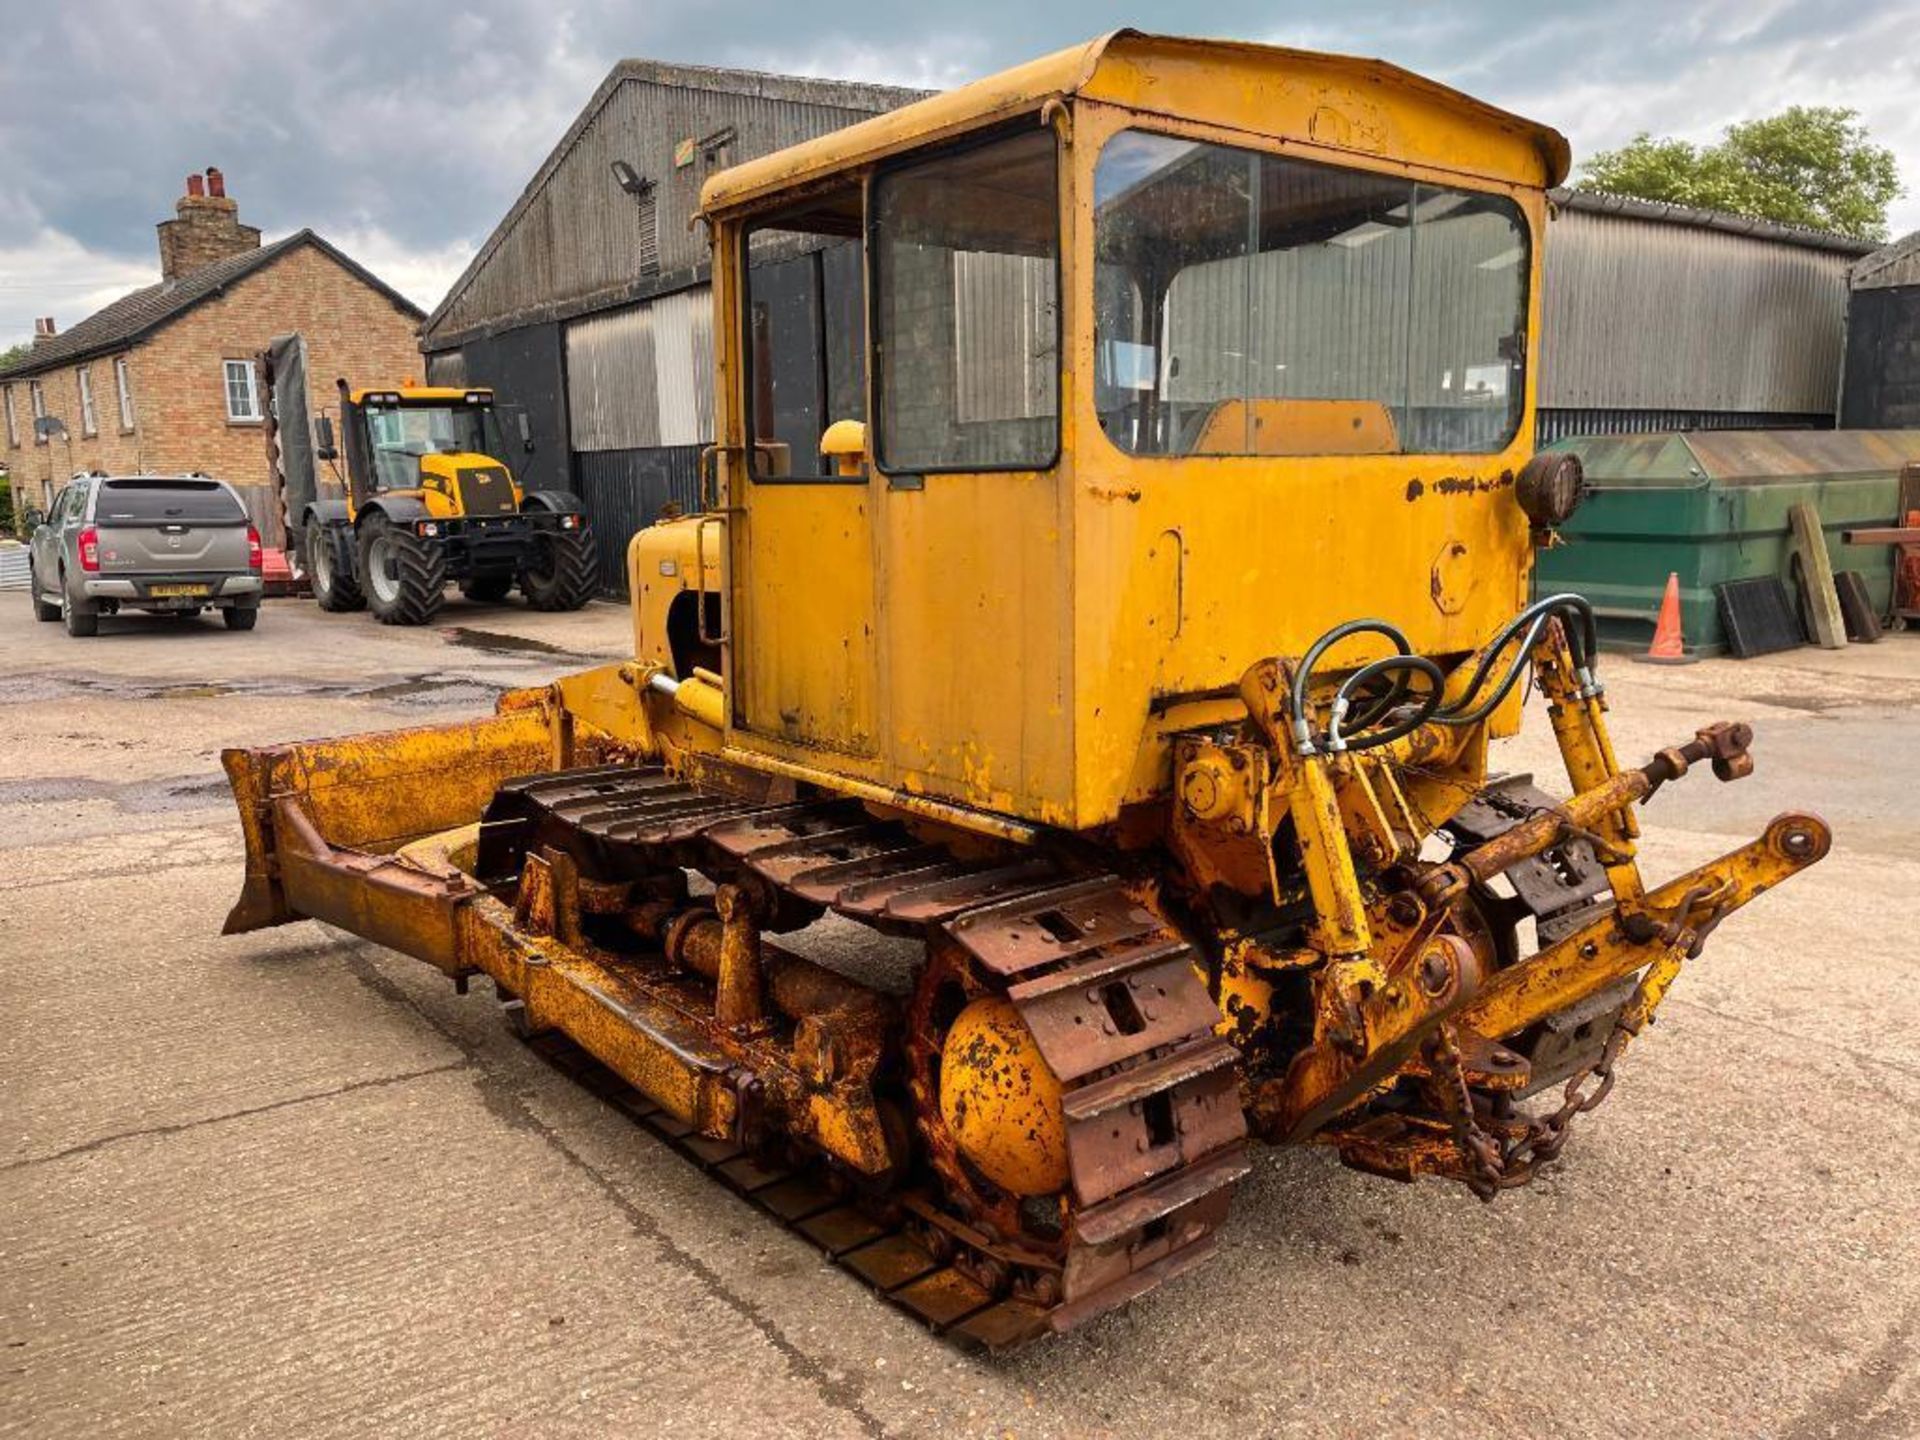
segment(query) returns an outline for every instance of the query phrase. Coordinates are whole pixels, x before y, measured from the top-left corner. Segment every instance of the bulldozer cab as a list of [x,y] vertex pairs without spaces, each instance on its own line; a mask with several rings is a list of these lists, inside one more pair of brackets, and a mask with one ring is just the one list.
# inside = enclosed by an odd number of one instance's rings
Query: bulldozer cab
[[518,509],[518,496],[508,467],[498,458],[508,453],[490,388],[414,387],[351,390],[341,385],[340,419],[351,505],[357,510],[376,494],[420,495],[435,515],[506,514]]
[[[1109,821],[1164,780],[1168,734],[1236,713],[1235,682],[1259,656],[1291,653],[1356,612],[1390,617],[1425,655],[1461,655],[1481,644],[1526,598],[1531,545],[1512,479],[1531,451],[1539,250],[1546,189],[1565,174],[1561,136],[1381,62],[1121,33],[714,176],[702,198],[714,234],[720,502],[708,525],[725,528],[728,743],[763,756],[1080,830]],[[864,454],[821,456],[823,432],[849,419],[866,425]]]

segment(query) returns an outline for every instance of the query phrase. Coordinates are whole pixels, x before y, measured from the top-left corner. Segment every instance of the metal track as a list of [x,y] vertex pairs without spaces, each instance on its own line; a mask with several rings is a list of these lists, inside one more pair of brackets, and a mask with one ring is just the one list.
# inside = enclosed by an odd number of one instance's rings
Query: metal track
[[[1515,893],[1502,907],[1507,923],[1530,917],[1535,921],[1538,946],[1545,948],[1609,910],[1614,904],[1607,872],[1588,838],[1567,837],[1538,855],[1522,860],[1504,872]],[[1601,990],[1506,1043],[1529,1061],[1528,1082],[1512,1095],[1518,1099],[1546,1092],[1598,1061],[1616,1020],[1636,987],[1631,976]],[[1554,809],[1558,802],[1532,784],[1529,774],[1493,779],[1443,827],[1460,846],[1471,847],[1487,843],[1537,813]]]
[[1051,857],[1022,850],[965,860],[841,799],[768,806],[696,788],[653,768],[606,767],[512,780],[501,787],[483,825],[480,873],[504,881],[534,848],[563,846],[603,876],[692,867],[717,880],[758,885],[769,910],[787,901],[804,914],[829,909],[879,930],[943,947],[1014,1004],[1062,1084],[1072,1205],[1063,1248],[1041,1258],[981,1229],[926,1188],[858,1199],[821,1164],[776,1168],[735,1140],[701,1136],[570,1044],[540,1038],[541,1051],[899,1306],[961,1344],[1002,1351],[1116,1307],[1206,1258],[1246,1162],[1237,1052],[1213,1033],[1220,1017],[1182,939],[1129,897],[1117,876],[1073,874]]

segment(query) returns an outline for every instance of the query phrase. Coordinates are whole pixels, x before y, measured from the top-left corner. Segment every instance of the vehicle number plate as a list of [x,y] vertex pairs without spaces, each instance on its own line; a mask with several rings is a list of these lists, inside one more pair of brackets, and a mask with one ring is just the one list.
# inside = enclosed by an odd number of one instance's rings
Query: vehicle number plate
[[202,597],[210,594],[210,587],[205,584],[162,584],[151,586],[150,593],[155,597]]

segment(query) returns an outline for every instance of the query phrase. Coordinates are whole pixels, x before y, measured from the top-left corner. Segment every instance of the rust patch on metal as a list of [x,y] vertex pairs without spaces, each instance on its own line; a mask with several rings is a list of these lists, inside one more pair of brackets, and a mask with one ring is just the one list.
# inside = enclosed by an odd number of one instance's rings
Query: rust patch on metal
[[1514,482],[1513,474],[1509,471],[1496,476],[1485,477],[1463,476],[1444,477],[1434,481],[1431,487],[1434,494],[1450,496],[1485,494],[1511,487]]

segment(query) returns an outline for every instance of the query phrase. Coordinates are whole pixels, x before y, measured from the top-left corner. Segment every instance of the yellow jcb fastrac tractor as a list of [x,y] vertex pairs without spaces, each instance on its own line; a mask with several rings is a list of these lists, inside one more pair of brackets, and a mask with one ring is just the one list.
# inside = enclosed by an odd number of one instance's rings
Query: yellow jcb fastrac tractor
[[[1247,1163],[1245,1139],[1319,1146],[1384,1177],[1447,1176],[1489,1199],[1552,1162],[1707,936],[1745,904],[1828,853],[1829,828],[1813,814],[1782,813],[1749,843],[1672,880],[1642,876],[1636,805],[1698,770],[1729,782],[1750,773],[1746,725],[1710,724],[1634,767],[1615,761],[1590,609],[1574,595],[1528,600],[1533,555],[1581,500],[1578,465],[1531,451],[1546,195],[1569,163],[1559,134],[1377,61],[1122,32],[721,173],[702,193],[713,238],[717,429],[705,511],[644,530],[629,545],[634,659],[504,697],[491,719],[226,754],[249,857],[230,933],[316,916],[496,991],[518,1026],[743,1195],[940,1331],[994,1349],[1079,1324],[1190,1268],[1210,1252]],[[820,433],[785,408],[773,375],[797,340],[764,319],[773,266],[800,259],[854,287],[819,345],[862,362],[854,412]],[[1529,689],[1544,699],[1571,798],[1488,773],[1489,743],[1517,732]],[[848,925],[909,942],[899,973],[848,961]]]
[[[436,617],[450,580],[471,600],[502,601],[517,584],[535,610],[578,610],[599,592],[599,561],[579,498],[565,491],[524,490],[500,456],[507,454],[491,388],[482,387],[357,388],[338,380],[337,431],[333,414],[313,417],[310,445],[304,425],[305,357],[297,337],[284,337],[259,358],[263,392],[270,401],[269,452],[281,490],[290,545],[322,610],[341,612],[370,608],[383,624],[419,625]],[[522,448],[532,449],[524,413],[519,414]],[[332,484],[320,482],[320,462],[330,466]]]

